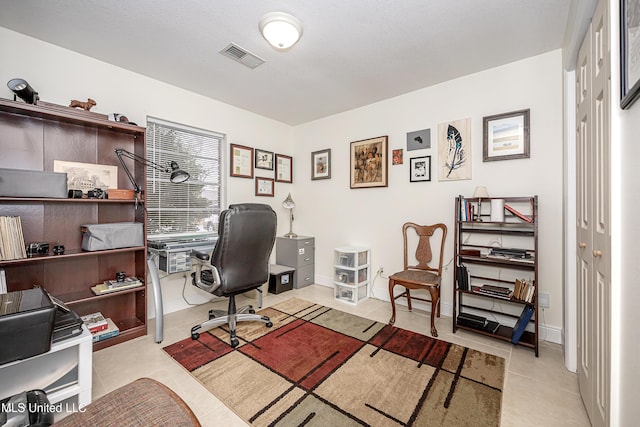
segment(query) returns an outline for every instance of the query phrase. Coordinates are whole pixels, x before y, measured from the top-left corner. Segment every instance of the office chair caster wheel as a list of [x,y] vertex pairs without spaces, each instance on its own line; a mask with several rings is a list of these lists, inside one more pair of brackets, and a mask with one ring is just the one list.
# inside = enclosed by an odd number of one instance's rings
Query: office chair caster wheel
[[198,340],[200,336],[200,334],[196,332],[194,333],[192,333],[191,336],[192,340]]
[[239,345],[239,340],[236,338],[231,338],[231,343],[230,341],[231,346],[235,348],[236,347]]
[[273,324],[272,322],[268,322],[264,325],[268,328],[270,328],[274,325]]
[[250,314],[255,314],[255,309],[251,308],[248,310],[249,315]]

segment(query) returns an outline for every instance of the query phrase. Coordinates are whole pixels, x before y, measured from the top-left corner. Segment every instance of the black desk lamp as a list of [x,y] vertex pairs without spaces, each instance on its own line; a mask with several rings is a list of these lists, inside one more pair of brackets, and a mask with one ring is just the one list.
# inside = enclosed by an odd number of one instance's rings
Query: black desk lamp
[[165,173],[170,173],[170,181],[173,183],[181,183],[186,181],[190,178],[190,174],[185,171],[180,169],[179,165],[174,161],[170,162],[169,166],[163,166],[153,162],[143,157],[120,148],[117,148],[115,152],[126,174],[134,188],[136,203],[138,199],[138,195],[142,192],[142,188],[138,185],[130,171],[124,162],[122,157],[127,157],[137,162]]

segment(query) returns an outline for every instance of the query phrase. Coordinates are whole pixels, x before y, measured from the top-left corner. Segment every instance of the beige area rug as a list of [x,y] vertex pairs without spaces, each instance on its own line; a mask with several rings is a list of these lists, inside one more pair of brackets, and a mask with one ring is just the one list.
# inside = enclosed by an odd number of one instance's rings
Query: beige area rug
[[331,308],[294,298],[259,312],[271,318],[274,327],[268,329],[262,322],[243,322],[238,324],[237,334],[241,344],[235,349],[230,346],[226,327],[202,333],[198,342],[188,338],[163,349],[186,369],[213,394],[243,419],[255,426],[499,426],[505,363],[502,358],[360,317]]

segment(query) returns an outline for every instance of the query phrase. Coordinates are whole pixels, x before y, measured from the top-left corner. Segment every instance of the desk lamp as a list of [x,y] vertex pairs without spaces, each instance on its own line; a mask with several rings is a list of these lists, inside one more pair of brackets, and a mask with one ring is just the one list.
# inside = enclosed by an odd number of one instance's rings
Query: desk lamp
[[173,183],[181,183],[186,181],[190,178],[190,174],[180,168],[176,161],[171,161],[168,166],[163,166],[153,162],[143,157],[120,148],[117,148],[115,152],[126,174],[134,188],[136,204],[140,193],[142,192],[142,188],[138,185],[130,171],[124,162],[122,157],[128,157],[141,164],[148,166],[165,173],[170,173],[170,181]]
[[296,238],[297,234],[293,233],[292,228],[292,223],[294,218],[293,214],[293,210],[295,206],[295,202],[291,199],[291,194],[289,193],[287,197],[282,203],[283,207],[290,210],[290,229],[288,233],[284,235],[284,237],[289,238]]
[[474,192],[474,193],[473,197],[478,199],[478,212],[477,221],[483,222],[482,221],[481,214],[482,198],[488,198],[490,197],[487,189],[485,186],[477,186]]

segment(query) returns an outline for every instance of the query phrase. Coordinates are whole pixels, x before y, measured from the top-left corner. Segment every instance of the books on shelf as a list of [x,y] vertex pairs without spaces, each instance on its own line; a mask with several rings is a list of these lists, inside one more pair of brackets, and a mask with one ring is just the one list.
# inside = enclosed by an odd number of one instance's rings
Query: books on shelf
[[100,295],[132,288],[138,287],[143,285],[143,282],[136,278],[132,277],[127,277],[124,281],[118,282],[115,280],[105,280],[104,283],[96,285],[90,288],[95,295]]
[[510,288],[506,287],[485,284],[480,286],[474,286],[471,290],[475,293],[487,295],[494,297],[508,300],[512,298],[514,292]]
[[459,217],[460,221],[474,221],[475,209],[475,205],[470,202],[462,196],[460,196],[460,210]]
[[527,280],[523,279],[516,279],[515,282],[513,296],[514,298],[525,302],[532,303],[535,291],[535,287],[532,283]]
[[522,213],[517,210],[511,206],[507,204],[504,205],[505,210],[506,210],[515,216],[526,222],[531,223],[533,222],[533,218]]
[[524,307],[522,312],[513,329],[511,341],[513,344],[517,344],[520,340],[524,332],[527,325],[531,319],[534,312],[534,307],[528,305]]
[[107,323],[108,325],[106,329],[97,332],[92,334],[92,342],[98,342],[117,336],[119,333],[119,328],[115,324],[110,318],[106,318]]
[[6,294],[7,292],[6,274],[4,269],[0,269],[0,294]]
[[97,312],[86,315],[80,316],[84,323],[92,334],[108,329],[108,324],[107,319],[103,316],[101,312]]
[[470,279],[469,276],[468,269],[463,265],[461,265],[456,267],[457,271],[456,272],[456,277],[458,285],[458,289],[461,290],[469,290]]
[[0,216],[0,261],[7,260],[21,259],[27,257],[23,233],[21,219],[19,216]]

